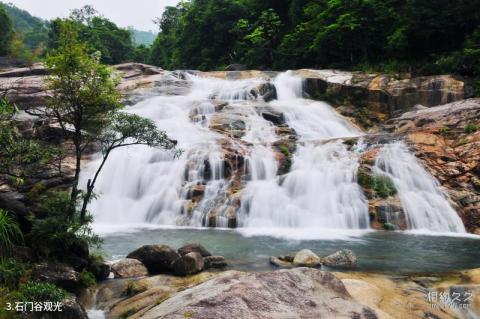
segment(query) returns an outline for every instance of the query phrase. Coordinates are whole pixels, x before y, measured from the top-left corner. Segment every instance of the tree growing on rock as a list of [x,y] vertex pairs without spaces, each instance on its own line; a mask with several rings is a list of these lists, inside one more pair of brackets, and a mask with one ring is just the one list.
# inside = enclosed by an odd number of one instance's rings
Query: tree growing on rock
[[[75,22],[66,20],[62,23],[58,50],[48,57],[46,63],[51,75],[47,80],[47,86],[53,95],[41,113],[43,117],[55,119],[61,127],[64,137],[72,143],[75,160],[75,172],[71,188],[68,212],[69,219],[73,220],[79,204],[81,208],[79,214],[80,222],[87,222],[87,206],[92,197],[95,183],[112,150],[129,145],[144,145],[166,149],[174,149],[176,143],[168,138],[164,132],[158,130],[152,121],[129,113],[123,112],[119,94],[116,90],[117,81],[108,67],[100,63],[100,53],[89,54],[86,45],[79,40]],[[79,179],[81,171],[81,160],[89,148],[94,145],[100,146],[103,156],[100,165],[94,175],[88,181],[84,192],[79,189]]]

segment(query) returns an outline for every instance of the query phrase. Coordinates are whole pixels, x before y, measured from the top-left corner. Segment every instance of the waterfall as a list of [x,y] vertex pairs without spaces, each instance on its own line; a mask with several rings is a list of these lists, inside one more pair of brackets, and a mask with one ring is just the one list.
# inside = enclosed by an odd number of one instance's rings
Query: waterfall
[[404,142],[396,142],[394,143],[385,145],[381,150],[375,164],[375,170],[377,173],[387,175],[393,182],[396,188],[403,208],[406,214],[407,223],[410,229],[421,229],[439,232],[465,232],[464,226],[461,220],[455,211],[448,202],[448,198],[441,192],[439,183],[426,171],[412,153],[410,153]]
[[[312,238],[329,232],[369,229],[368,202],[356,180],[360,147],[349,148],[340,138],[361,137],[363,133],[326,103],[303,98],[303,80],[285,71],[272,79],[260,78],[229,80],[184,74],[186,80],[173,80],[173,84],[183,81],[182,90],[175,88],[155,91],[158,95],[149,97],[126,110],[152,120],[173,139],[178,140],[178,147],[184,151],[180,158],[174,158],[170,152],[136,145],[114,151],[99,177],[95,191],[99,196],[91,202],[90,211],[94,214],[96,226],[101,227],[147,225],[202,227],[212,225],[219,227],[230,226],[229,217],[233,214],[240,229],[253,234],[275,234],[282,230],[288,235],[296,232],[299,238]],[[397,188],[411,228],[425,228],[435,231],[464,231],[461,221],[440,191],[436,182],[400,143],[384,146],[375,169],[392,177]],[[259,93],[274,85],[278,99],[266,103]],[[81,177],[82,185],[100,163],[97,159],[87,164]],[[282,123],[274,123],[262,114],[265,110],[281,115]],[[280,156],[288,156],[290,161],[289,170],[280,172]],[[279,153],[278,142],[294,145],[287,155]],[[241,159],[230,168],[232,152]]]
[[[358,165],[358,155],[349,151],[341,141],[319,143],[319,141],[338,137],[359,136],[361,132],[335,113],[333,109],[326,103],[302,99],[302,80],[286,72],[276,77],[274,82],[279,100],[270,103],[277,109],[282,111],[285,116],[288,126],[294,128],[298,136],[300,146],[294,155],[291,170],[286,176],[279,177],[274,174],[257,174],[245,187],[240,214],[242,227],[258,228],[260,234],[270,227],[301,229],[305,232],[319,233],[327,229],[368,229],[368,203],[356,181],[356,172]],[[272,155],[256,154],[261,160],[250,160],[252,171],[260,170],[264,172],[268,166],[270,172],[276,172]],[[248,233],[256,233],[253,229]]]

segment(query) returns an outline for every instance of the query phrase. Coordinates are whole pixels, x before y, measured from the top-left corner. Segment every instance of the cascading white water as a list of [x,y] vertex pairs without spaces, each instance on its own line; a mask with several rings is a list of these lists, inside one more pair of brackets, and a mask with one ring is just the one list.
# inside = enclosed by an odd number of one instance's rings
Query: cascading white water
[[[244,173],[241,178],[240,207],[237,212],[237,225],[251,234],[276,234],[281,228],[287,236],[296,230],[297,238],[312,238],[320,236],[329,230],[352,230],[369,228],[368,203],[356,181],[359,154],[347,148],[338,138],[362,136],[362,132],[335,112],[327,103],[302,98],[302,80],[285,71],[273,79],[278,99],[267,103],[258,94],[258,87],[266,83],[266,79],[227,80],[186,75],[190,87],[188,92],[172,89],[184,95],[158,95],[130,107],[128,111],[151,119],[173,139],[178,140],[178,146],[185,152],[176,160],[170,152],[137,146],[116,150],[105,166],[96,186],[97,197],[89,208],[94,214],[97,227],[119,225],[130,227],[139,224],[200,227],[211,224],[209,218],[214,215],[216,227],[226,227],[231,208],[229,188],[234,178],[225,174],[225,145],[243,150]],[[413,228],[426,228],[436,231],[463,231],[463,225],[444,197],[436,189],[435,181],[428,175],[407,150],[401,152],[393,146],[384,148],[378,161],[378,169],[385,168],[385,174],[398,175],[399,194]],[[279,176],[278,152],[274,151],[274,144],[284,137],[277,135],[276,126],[262,116],[259,109],[271,109],[282,114],[288,127],[294,130],[296,135],[295,148],[289,173]],[[229,116],[228,120],[241,123],[243,135],[237,136],[234,128],[227,134],[215,131],[210,124],[223,125],[217,116],[220,112]],[[428,194],[427,205],[408,194],[419,189]],[[82,176],[83,184],[99,163],[95,161],[89,163]],[[412,172],[420,181],[404,181],[404,172]],[[201,194],[192,206],[194,192],[200,190]],[[409,161],[394,160],[399,154]],[[432,207],[440,212],[431,213]]]
[[[249,161],[252,171],[269,171],[269,174],[255,174],[246,186],[242,197],[241,218],[241,226],[252,228],[259,228],[259,232],[250,229],[248,233],[272,233],[267,227],[289,229],[301,229],[309,238],[312,233],[320,233],[326,229],[355,229],[368,228],[368,203],[356,181],[357,155],[347,150],[341,141],[320,143],[318,141],[338,137],[357,136],[362,133],[335,113],[327,103],[309,101],[302,98],[302,80],[287,72],[277,76],[274,81],[277,92],[278,100],[270,103],[276,109],[282,111],[289,126],[295,129],[301,145],[294,156],[290,173],[282,177],[276,176],[276,162],[271,151],[267,156],[264,151],[259,154],[254,152],[250,155],[254,158]],[[256,160],[256,155],[262,159]]]
[[406,214],[407,223],[410,229],[420,229],[438,232],[465,232],[464,226],[461,220],[449,203],[447,198],[441,191],[438,183],[423,167],[403,142],[397,142],[385,145],[381,150],[375,164],[375,172],[381,174],[385,174],[393,181],[398,193],[403,208]]

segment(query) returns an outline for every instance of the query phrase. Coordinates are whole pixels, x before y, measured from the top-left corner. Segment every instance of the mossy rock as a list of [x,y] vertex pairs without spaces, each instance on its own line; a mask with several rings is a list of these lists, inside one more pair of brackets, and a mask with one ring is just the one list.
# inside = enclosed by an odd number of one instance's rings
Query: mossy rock
[[382,198],[386,198],[395,195],[397,192],[395,186],[389,177],[384,175],[379,175],[368,172],[364,169],[360,169],[357,173],[357,183],[365,190],[371,190],[375,197]]
[[383,226],[384,230],[388,231],[392,231],[396,230],[396,226],[394,224],[390,223],[386,222],[388,223],[384,223]]

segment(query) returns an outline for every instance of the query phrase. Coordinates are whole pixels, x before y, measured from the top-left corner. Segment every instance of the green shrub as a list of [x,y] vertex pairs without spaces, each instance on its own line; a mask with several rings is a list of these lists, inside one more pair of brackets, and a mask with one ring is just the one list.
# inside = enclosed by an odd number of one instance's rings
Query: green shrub
[[80,273],[80,281],[83,287],[87,288],[95,285],[96,284],[96,280],[94,276],[91,272],[84,270]]
[[33,302],[43,302],[47,301],[52,302],[59,302],[63,300],[68,296],[67,292],[50,283],[42,282],[29,282],[20,285],[19,291],[23,297],[24,301]]
[[14,243],[18,242],[24,239],[21,231],[16,220],[6,211],[0,208],[0,256],[5,255],[13,247]]
[[25,276],[26,272],[26,266],[18,262],[12,258],[5,258],[0,260],[0,286],[6,287],[10,289],[15,289],[18,287],[20,279]]
[[478,130],[479,126],[473,123],[468,123],[470,124],[467,124],[464,128],[465,133],[470,134],[476,132]]
[[393,183],[389,177],[382,175],[374,175],[373,178],[373,189],[376,194],[381,198],[386,198],[390,196],[392,196],[396,194],[396,189]]

